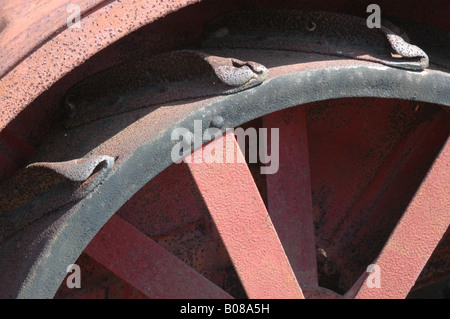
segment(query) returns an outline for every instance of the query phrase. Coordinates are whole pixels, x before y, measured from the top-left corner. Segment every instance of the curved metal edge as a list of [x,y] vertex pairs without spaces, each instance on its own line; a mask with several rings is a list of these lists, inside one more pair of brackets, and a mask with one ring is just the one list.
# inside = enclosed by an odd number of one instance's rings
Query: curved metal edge
[[[256,86],[263,82],[269,75],[267,68],[261,64],[251,61],[242,61],[234,58],[218,56],[195,50],[177,50],[163,53],[139,61],[134,61],[110,68],[94,74],[79,82],[69,89],[64,98],[64,108],[69,115],[65,124],[65,128],[73,128],[97,120],[147,106],[156,105],[192,98],[233,94]],[[198,83],[202,90],[192,90],[194,83]]]
[[[383,67],[362,65],[362,66],[315,69],[276,77],[257,87],[234,95],[219,98],[201,106],[197,111],[180,122],[171,124],[164,133],[149,140],[138,148],[125,160],[114,168],[97,190],[72,207],[51,215],[36,222],[33,228],[33,234],[29,235],[26,230],[7,241],[0,249],[0,256],[16,255],[15,261],[6,262],[4,257],[0,261],[0,283],[9,288],[8,293],[0,290],[0,297],[9,298],[52,298],[66,275],[66,267],[74,262],[99,230],[120,207],[148,182],[171,164],[171,150],[177,141],[171,141],[171,131],[177,127],[183,127],[193,130],[195,120],[202,120],[205,130],[215,116],[220,115],[224,120],[223,131],[240,125],[251,120],[282,109],[316,101],[353,97],[365,97],[390,98],[438,104],[450,107],[450,97],[448,91],[450,84],[450,76],[442,72],[428,71],[420,73],[405,71]],[[26,254],[26,258],[17,251],[17,247],[28,247],[21,254]]]
[[[201,1],[202,0],[157,1],[153,0],[137,0],[126,2],[112,1],[109,5],[100,7],[81,18],[82,28],[73,27],[66,28],[60,33],[56,32],[50,40],[43,42],[21,59],[19,63],[7,73],[0,77],[0,87],[2,91],[0,98],[0,109],[3,113],[0,119],[0,132],[22,111],[41,94],[65,75],[71,71],[101,50],[143,26],[180,9]],[[135,13],[129,18],[124,18],[131,12]],[[64,55],[65,59],[54,58]],[[28,85],[17,85],[17,83],[26,84]]]

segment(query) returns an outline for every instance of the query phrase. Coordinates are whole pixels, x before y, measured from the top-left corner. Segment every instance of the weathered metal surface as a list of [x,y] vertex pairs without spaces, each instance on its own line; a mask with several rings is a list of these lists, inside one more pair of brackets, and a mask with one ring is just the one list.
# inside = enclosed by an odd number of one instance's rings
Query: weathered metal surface
[[[89,15],[82,19],[84,32],[82,33],[76,28],[65,30],[40,47],[33,60],[28,58],[24,60],[28,66],[21,73],[6,81],[2,81],[3,90],[15,83],[19,83],[21,78],[30,85],[26,86],[14,88],[14,94],[1,95],[9,100],[2,104],[2,109],[5,112],[1,119],[7,123],[21,110],[25,109],[26,105],[36,97],[42,90],[38,92],[33,92],[35,87],[39,87],[46,82],[48,77],[51,77],[48,83],[54,83],[59,77],[53,77],[50,71],[54,68],[57,73],[67,68],[66,63],[71,68],[85,60],[86,57],[91,55],[92,50],[99,50],[105,46],[103,42],[113,41],[128,33],[127,27],[119,28],[120,25],[133,24],[140,24],[139,19],[146,14],[146,9],[152,7],[150,14],[166,14],[174,8],[171,6],[166,7],[161,3],[157,3],[149,5],[152,1],[147,1],[146,3],[120,4],[114,2],[110,5],[105,7],[99,6],[103,11],[108,11],[101,14],[89,11]],[[122,54],[126,51],[129,56],[136,56],[136,52],[148,50],[148,44],[144,41],[146,38],[139,35],[138,40],[132,43],[142,48],[141,50],[131,49],[129,47],[130,43],[125,40],[123,44],[119,45],[120,49],[113,55],[117,64],[126,60],[125,55],[118,57],[117,54]],[[425,19],[429,24],[444,27],[439,13],[444,10],[437,10],[434,14],[438,16],[432,19],[429,15],[423,16],[417,15],[416,12],[420,12],[422,5],[417,4],[413,9],[410,5],[408,11],[414,11],[413,16],[415,20],[421,21]],[[124,11],[117,7],[128,5],[139,7],[139,14],[136,19],[123,19]],[[364,8],[362,4],[358,3],[354,6],[345,4],[346,0],[332,5],[326,4],[332,11],[344,11],[344,8],[352,8],[352,12],[358,8]],[[383,4],[384,13],[388,15],[393,15],[397,14],[404,17],[406,11],[397,12],[390,4]],[[105,56],[104,62],[97,61],[89,66],[95,69],[102,68],[101,65],[111,63],[111,56]],[[238,1],[227,2],[230,11],[239,8]],[[49,62],[51,56],[57,56],[56,52],[65,57],[61,62],[54,58]],[[17,111],[11,110],[15,115],[12,117],[5,115],[17,104]],[[218,3],[212,6],[216,11],[220,12]],[[114,27],[111,32],[110,25],[104,22],[109,20]],[[291,2],[290,6],[295,7],[302,6]],[[91,33],[87,28],[99,28]],[[102,32],[99,36],[102,26],[109,32]],[[46,55],[45,58],[36,59],[40,55]],[[205,3],[204,7],[208,8],[212,5]],[[99,19],[101,23],[94,23],[95,19]],[[249,3],[248,5],[252,7],[258,5]],[[46,66],[47,70],[41,70],[42,66]],[[196,23],[201,23],[202,16]],[[166,12],[158,12],[160,8]],[[176,5],[183,6],[183,2]],[[158,44],[163,42],[159,38]],[[104,54],[111,54],[110,50]],[[28,69],[34,70],[31,74]],[[427,40],[434,37],[428,36]],[[319,1],[315,5],[320,6]],[[6,20],[12,20],[9,16]],[[30,93],[33,97],[27,97]],[[34,38],[31,34],[29,38]],[[78,60],[81,56],[83,60]],[[129,12],[133,11],[131,7]],[[42,109],[47,106],[41,106]],[[33,84],[40,81],[41,83]],[[195,33],[196,29],[191,33]],[[71,33],[79,33],[74,35]],[[116,30],[119,29],[122,33]]]
[[[79,189],[76,193],[80,196],[87,193],[97,186],[112,168],[114,162],[114,158],[107,156],[99,155],[90,157],[63,162],[43,162],[30,164],[24,169],[13,177],[0,185],[2,191],[0,199],[1,207],[0,213],[4,213],[8,211],[19,207],[37,195],[57,186],[58,184],[68,182],[74,185],[74,190]],[[100,172],[96,173],[94,177],[90,178],[96,168],[100,168]]]
[[[145,60],[124,64],[94,75],[83,81],[70,90],[65,98],[65,106],[70,115],[68,126],[75,126],[89,121],[140,108],[183,99],[220,94],[235,93],[259,84],[268,77],[268,70],[260,64],[253,62],[245,62],[230,58],[215,57],[205,53],[191,50],[170,52]],[[372,29],[365,28],[365,19],[344,15],[321,12],[308,12],[287,10],[275,12],[264,10],[258,11],[232,13],[219,18],[210,23],[207,39],[203,41],[202,46],[220,48],[257,48],[302,51],[364,59],[402,68],[418,70],[422,70],[428,67],[428,56],[420,48],[408,44],[400,37],[384,27]],[[395,54],[401,54],[407,61],[390,57],[379,58],[380,51],[388,51],[386,43],[390,43]],[[222,83],[237,88],[227,89],[214,82],[218,77]],[[368,30],[364,32],[353,34],[349,30]],[[309,27],[311,23],[315,26],[313,30]],[[320,26],[317,32],[317,22]],[[445,43],[444,39],[439,40]]]
[[116,213],[133,226],[156,242],[165,249],[212,282],[237,298],[245,298],[245,294],[234,270],[229,257],[199,192],[185,164],[171,166],[159,174],[141,189]]
[[200,149],[195,151],[185,159],[198,188],[219,232],[248,297],[253,298],[303,298],[302,292],[295,277],[273,225],[235,138],[234,134],[230,132],[208,144],[207,149]]
[[[189,104],[178,103],[174,106],[164,106],[167,110],[152,108],[140,110],[56,135],[39,154],[40,161],[61,161],[84,156],[89,152],[114,156],[122,155],[114,174],[121,174],[123,181],[127,179],[124,169],[138,185],[126,181],[123,188],[114,188],[112,183],[92,194],[100,204],[87,199],[69,211],[71,205],[43,218],[17,234],[0,248],[2,255],[10,257],[8,266],[2,259],[0,279],[7,284],[0,291],[1,296],[12,296],[50,296],[65,270],[64,266],[70,263],[112,213],[141,186],[171,162],[164,159],[171,146],[166,132],[176,126],[177,122],[202,114],[207,123],[220,113],[223,127],[234,126],[272,111],[302,103],[342,96],[369,96],[390,97],[432,102],[448,106],[448,85],[442,72],[447,72],[448,33],[438,41],[435,33],[428,33],[423,26],[410,29],[391,21],[400,27],[401,34],[411,35],[411,43],[417,44],[429,54],[432,70],[423,72],[423,79],[408,74],[383,70],[382,75],[377,77],[376,65],[370,64],[349,63],[344,60],[309,54],[294,56],[285,51],[285,60],[267,55],[260,60],[258,55],[236,50],[227,55],[269,64],[273,81],[285,74],[296,74],[296,77],[285,77],[278,88],[275,80],[266,87],[267,92],[257,88],[236,99],[225,98],[230,107],[223,107],[221,99],[207,99],[202,102]],[[36,97],[63,75],[97,51],[134,29],[192,1],[171,3],[148,1],[112,2],[110,6],[96,6],[99,2],[81,2],[85,29],[52,32],[65,23],[62,10],[67,2],[43,1],[35,2],[23,11],[26,23],[11,14],[22,5],[4,1],[0,11],[0,41],[18,52],[23,52],[24,56],[6,55],[10,62],[1,64],[4,68],[23,61],[0,82],[2,122],[8,123]],[[3,161],[8,161],[9,173],[21,167],[43,138],[30,123],[30,118],[42,120],[41,130],[46,130],[46,118],[60,101],[62,95],[73,80],[82,78],[93,70],[97,70],[152,50],[157,53],[165,44],[164,36],[156,37],[157,49],[148,45],[148,34],[142,32],[98,55],[62,82],[45,92],[43,99],[34,105],[35,111],[27,114],[1,132],[0,148]],[[414,176],[411,185],[415,185],[416,179],[424,170],[436,147],[445,136],[448,119],[440,113],[440,120],[426,112],[434,123],[429,129],[439,131],[439,136],[430,137],[431,133],[419,127],[415,133],[405,131],[410,137],[402,147],[416,148],[415,155],[406,157],[413,163],[396,170],[398,178],[388,187],[378,187],[389,174],[388,164],[370,186],[363,177],[357,187],[369,186],[348,216],[359,216],[357,210],[371,208],[371,203],[379,203],[377,192],[391,192],[393,196],[382,196],[381,204],[376,210],[355,220],[353,225],[361,225],[361,219],[375,221],[377,213],[391,201],[398,208],[396,193],[402,186],[402,176]],[[392,14],[426,22],[448,30],[447,12],[448,2],[432,3],[417,2],[414,6],[382,2],[383,16]],[[183,39],[196,38],[189,26],[199,24],[222,11],[245,8],[272,7],[277,1],[231,1],[226,2],[214,1],[203,1],[196,11],[206,8],[196,19],[191,19],[193,10],[187,10],[186,20],[175,20],[180,27]],[[316,1],[310,2],[290,1],[287,7],[310,6],[337,12],[343,11],[361,15],[367,4],[360,1]],[[354,232],[356,242],[362,237],[349,226],[348,231],[338,231],[340,246],[352,249],[352,241],[346,237]],[[329,188],[313,187],[313,197],[320,200],[335,194]],[[402,121],[391,114],[385,116],[373,116],[372,121],[392,120],[383,129]],[[339,73],[317,72],[321,69],[345,66],[359,70]],[[48,4],[49,17],[58,17],[58,22],[42,19],[43,7],[36,7],[36,4]],[[140,151],[134,153],[140,144],[155,147],[163,146],[163,152]],[[433,107],[419,102],[412,115],[423,119],[421,109]],[[332,114],[325,122],[331,122],[331,118],[349,115],[356,117],[359,111]],[[443,249],[433,254],[435,258],[446,256],[446,240],[442,240]],[[28,22],[37,27],[14,38]],[[407,152],[394,152],[388,161],[394,163]],[[329,258],[337,262],[336,252],[325,247]],[[318,139],[313,139],[312,145],[329,148],[330,143],[317,143]],[[338,79],[331,87],[321,82],[325,78],[331,81]],[[417,31],[422,31],[423,42],[416,41]],[[314,292],[319,296],[333,295],[326,291]],[[348,278],[350,272],[356,273],[353,268],[344,267]],[[125,16],[134,5],[134,17]],[[310,32],[317,30],[317,23],[309,25]],[[307,79],[310,75],[317,82],[315,87]],[[338,212],[330,209],[328,217],[337,216]],[[385,214],[385,220],[395,221],[395,217]],[[296,82],[300,77],[307,90]],[[323,217],[314,205],[315,216]],[[255,94],[264,94],[264,99],[255,98]],[[91,11],[85,11],[85,6],[93,5]],[[327,124],[322,124],[322,131],[327,132]],[[365,154],[378,155],[375,149]],[[313,156],[328,154],[314,151]],[[228,9],[221,9],[220,3],[226,4]],[[347,186],[342,180],[335,185]],[[426,132],[423,141],[417,137]],[[316,220],[316,225],[322,225],[323,220]],[[50,263],[49,256],[58,256]],[[320,165],[314,163],[315,173]],[[436,59],[443,52],[443,60]],[[375,76],[376,80],[369,80],[368,76]],[[130,163],[137,155],[140,159]],[[55,13],[50,9],[59,6]],[[425,283],[431,278],[428,272]],[[302,67],[297,66],[302,62],[307,63]],[[351,144],[344,144],[348,151]],[[294,89],[304,95],[296,95]],[[138,119],[143,119],[141,123],[134,123]],[[368,137],[379,136],[378,132]],[[416,155],[423,150],[423,156]],[[350,155],[348,165],[352,166]],[[167,28],[169,35],[173,29]],[[147,169],[147,165],[157,167]],[[117,177],[115,183],[122,182]],[[387,134],[382,139],[391,137]]]
[[[44,42],[49,40],[63,30],[67,28],[67,20],[72,12],[68,8],[72,1],[68,0],[36,0],[34,1],[3,1],[0,5],[0,78],[7,73],[18,64]],[[80,9],[81,18],[111,1],[99,0],[82,0],[76,2]]]
[[[57,210],[63,206],[81,199],[95,189],[113,168],[114,158],[107,156],[99,155],[65,162],[47,163],[34,163],[28,166],[13,177],[0,185],[0,235],[0,242],[3,242],[11,236],[45,215]],[[94,173],[97,167],[99,171]]]
[[[120,217],[137,230],[179,259],[178,263],[185,263],[184,267],[178,267],[178,273],[188,270],[187,275],[191,274],[193,269],[204,277],[236,298],[246,298],[230,260],[211,218],[191,177],[187,166],[182,164],[171,166],[159,174],[135,194],[115,215]],[[64,280],[54,297],[61,298],[143,298],[142,294],[131,285],[91,258],[84,253],[74,262],[81,267],[82,281],[81,289],[69,289]]]
[[[422,105],[411,102],[402,104],[394,100],[366,100],[355,105],[349,100],[344,100],[337,108],[335,103],[325,103],[321,109],[309,111],[309,131],[312,141],[310,151],[311,160],[314,164],[312,174],[316,218],[319,246],[327,252],[328,260],[334,264],[343,281],[339,292],[345,292],[379,253],[411,199],[439,150],[450,134],[449,114],[436,108],[427,109]],[[328,117],[335,119],[325,125],[319,120]],[[446,255],[444,250],[441,256]]]
[[85,253],[84,251],[76,261],[75,264],[80,266],[80,271],[82,275],[80,288],[73,289],[68,287],[67,282],[73,274],[69,272],[62,282],[60,289],[56,293],[53,298],[56,299],[137,299],[148,299],[144,294],[122,279],[115,275],[108,269],[90,257]]
[[79,83],[69,90],[64,100],[64,104],[69,116],[66,123],[67,127],[79,126],[85,123],[132,110],[186,99],[236,93],[260,84],[268,77],[268,71],[264,66],[254,62],[210,55],[200,51],[184,50],[161,54],[146,60],[128,63],[103,71],[88,78]]
[[[343,93],[351,97],[372,96],[398,98],[416,98],[421,101],[438,102],[445,105],[450,103],[445,100],[448,77],[442,71],[426,70],[426,75],[378,66],[364,61],[342,60],[328,60],[307,64],[297,62],[316,58],[297,52],[267,52],[234,50],[223,54],[243,60],[258,61],[271,66],[269,80],[257,87],[232,95],[203,99],[199,101],[181,102],[126,113],[98,121],[70,130],[64,130],[53,136],[36,156],[35,161],[46,162],[61,161],[79,157],[83,154],[103,154],[114,157],[119,156],[112,171],[90,196],[77,203],[38,220],[25,230],[16,234],[0,247],[0,254],[10,257],[8,261],[0,259],[0,279],[9,289],[0,291],[1,295],[9,297],[53,296],[65,274],[66,265],[74,261],[107,220],[134,194],[150,180],[172,163],[170,155],[175,142],[171,140],[171,132],[177,127],[193,128],[193,120],[202,119],[205,129],[218,114],[223,118],[223,127],[235,127],[251,120],[282,109],[309,102],[343,97]],[[24,251],[16,248],[28,246],[27,259],[23,258]]]
[[374,262],[380,269],[380,287],[371,287],[366,283],[372,279],[365,274],[348,293],[347,297],[364,298],[388,298],[392,299],[405,298],[415,283],[425,265],[448,228],[450,224],[450,170],[448,169],[450,157],[450,138],[446,143],[408,207],[383,248],[380,254]]
[[165,250],[155,242],[115,214],[103,227],[86,248],[85,252],[90,256],[119,276],[150,298],[179,299],[213,298],[228,299],[232,297],[204,277]]
[[[209,23],[206,37],[202,44],[206,47],[225,48],[280,49],[320,53],[368,60],[394,67],[421,71],[428,67],[429,59],[426,53],[421,49],[404,41],[400,36],[383,26],[379,28],[368,28],[365,19],[348,15],[328,12],[288,10],[270,10],[266,9],[230,13],[217,18]],[[392,51],[401,58],[390,56]]]
[[[313,218],[309,159],[306,114],[306,107],[297,108],[267,115],[263,119],[263,126],[269,129],[274,128],[278,129],[280,140],[277,144],[279,155],[279,170],[274,174],[266,174],[269,213],[300,285],[302,289],[308,286],[318,287],[316,249]],[[269,148],[272,143],[268,143]]]
[[312,287],[310,288],[312,289],[308,288],[303,289],[304,294],[307,295],[307,299],[343,299],[343,296],[340,295],[331,290],[321,287]]
[[109,172],[112,168],[114,161],[113,157],[99,155],[95,156],[63,162],[58,162],[54,163],[50,162],[40,162],[31,164],[27,166],[27,169],[40,168],[50,170],[58,174],[71,181],[76,182],[83,182],[91,176],[93,172],[100,164],[105,163],[104,167],[102,169],[103,171],[101,175],[104,177],[104,174]]
[[450,269],[450,259],[446,257],[450,255],[450,228],[449,228],[437,246],[435,250],[429,259],[427,263],[412,289],[414,291],[425,287],[431,285],[441,282],[445,281],[448,276],[448,269]]
[[[98,9],[83,17],[81,21],[83,28],[66,28],[61,32],[54,35],[50,41],[43,43],[33,51],[29,48],[30,53],[21,59],[20,63],[0,80],[0,109],[2,113],[0,120],[0,130],[4,129],[6,125],[20,113],[30,103],[59,79],[77,66],[85,61],[97,52],[142,26],[187,5],[197,2],[197,0],[168,1],[136,0],[137,1],[125,2],[113,1],[108,6],[98,7]],[[65,19],[61,17],[61,8],[54,12],[59,12],[60,23],[36,24],[46,30],[44,34],[54,33],[61,24],[66,22],[67,15]],[[32,4],[29,8],[32,13],[37,12],[35,21],[45,14],[45,6],[34,12]],[[42,30],[32,28],[27,35],[32,38],[40,34]],[[59,7],[64,7],[65,3],[57,3]],[[22,3],[20,9],[27,6]],[[16,18],[11,16],[7,20]],[[13,32],[13,34],[20,34],[20,32]],[[15,85],[20,82],[23,85]]]
[[[0,177],[9,177],[19,168],[26,164],[30,152],[44,141],[55,127],[59,119],[60,100],[68,88],[80,80],[95,72],[117,64],[150,56],[164,51],[177,49],[195,42],[202,31],[204,23],[217,15],[228,11],[241,10],[243,1],[247,9],[254,9],[264,7],[299,8],[303,10],[315,9],[342,12],[365,17],[367,4],[359,1],[347,0],[336,1],[332,3],[326,0],[318,0],[310,3],[291,1],[281,4],[276,1],[267,0],[229,0],[225,3],[220,1],[204,1],[194,6],[188,6],[128,35],[127,27],[118,31],[121,23],[125,25],[130,23],[131,15],[117,10],[111,13],[119,13],[113,19],[107,14],[94,14],[97,9],[109,11],[116,6],[136,5],[136,3],[113,3],[107,6],[100,5],[85,13],[82,5],[82,33],[72,38],[72,43],[67,43],[67,36],[61,37],[65,30],[48,41],[37,46],[36,49],[48,48],[51,41],[53,50],[40,50],[41,55],[49,55],[39,60],[26,59],[29,67],[22,72],[25,85],[17,85],[21,78],[15,77],[1,88],[11,87],[12,94],[3,96],[14,99],[18,98],[23,110],[13,122],[9,122],[9,138],[4,139],[4,129],[0,134],[0,145],[1,153]],[[430,6],[424,3],[417,3],[413,6],[409,5],[393,4],[386,2],[380,3],[383,9],[383,17],[387,17],[410,36],[412,42],[425,49],[433,64],[448,57],[448,33],[442,32],[438,34],[425,25],[412,26],[399,23],[390,17],[406,18],[416,22],[425,23],[444,30],[448,30],[447,20],[442,12],[448,11],[448,4],[443,0]],[[39,96],[28,108],[29,100],[23,98],[23,91],[34,92],[35,84],[43,79],[47,82],[47,76],[52,78],[48,80],[53,86]],[[74,67],[79,61],[84,63],[62,79],[53,76],[54,72],[63,70],[62,66],[70,64]],[[149,10],[168,10],[163,15],[173,11],[173,6],[147,5],[148,1],[137,12],[143,15]],[[104,37],[118,39],[123,33],[128,36],[101,51],[103,47],[96,44],[102,42]],[[40,25],[37,29],[31,29],[29,38],[38,38],[42,30]],[[6,111],[14,105],[13,101],[2,103],[2,110]],[[93,50],[101,50],[87,61],[82,58]],[[93,32],[93,40],[89,30],[92,28],[106,28],[102,33],[98,30]],[[87,18],[92,16],[102,20],[97,24]],[[15,19],[9,15],[14,13],[8,10],[7,18],[11,23]],[[114,29],[102,19],[107,19],[114,22]],[[17,141],[21,141],[23,147],[27,142],[31,148],[20,147]],[[61,61],[55,58],[58,52],[64,57]],[[10,6],[21,6],[21,1],[16,2]],[[38,23],[47,23],[45,18]],[[55,28],[60,24],[52,23]],[[40,11],[32,5],[34,11]],[[6,119],[3,114],[0,120]],[[420,39],[416,39],[416,35],[420,35]],[[88,38],[94,42],[84,40]],[[39,35],[34,35],[35,30]],[[23,45],[18,43],[14,46]]]

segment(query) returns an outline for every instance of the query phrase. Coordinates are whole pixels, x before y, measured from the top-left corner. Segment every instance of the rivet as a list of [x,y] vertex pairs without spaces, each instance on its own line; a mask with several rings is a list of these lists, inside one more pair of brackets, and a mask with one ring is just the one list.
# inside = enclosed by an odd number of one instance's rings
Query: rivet
[[309,20],[306,25],[307,30],[310,31],[314,31],[316,28],[316,23],[312,22],[314,21]]
[[221,128],[223,127],[225,121],[223,117],[219,115],[215,116],[214,116],[211,121],[211,125],[212,127]]

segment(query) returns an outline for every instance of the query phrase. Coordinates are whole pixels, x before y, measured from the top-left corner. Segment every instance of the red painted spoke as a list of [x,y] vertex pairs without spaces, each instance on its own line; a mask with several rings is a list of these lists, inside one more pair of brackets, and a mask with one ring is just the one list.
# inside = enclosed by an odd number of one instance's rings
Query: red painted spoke
[[[269,212],[292,267],[301,286],[317,286],[318,282],[317,273],[317,267],[312,205],[309,159],[307,131],[306,124],[306,110],[303,106],[264,116],[263,121],[265,128],[279,128],[279,169],[277,173],[266,175]],[[266,143],[270,147],[271,143]]]
[[[249,298],[303,298],[303,295],[263,202],[250,172],[233,134],[230,132],[207,145],[217,151],[222,150],[223,154],[229,154],[233,151],[236,156],[234,163],[207,163],[209,155],[203,153],[203,161],[199,163],[188,163],[189,168],[208,208],[245,290]],[[194,151],[194,158],[201,150]]]
[[179,298],[232,298],[228,294],[164,249],[155,242],[118,216],[114,215],[104,226],[84,251],[91,257],[112,271],[116,275],[129,283],[150,298],[174,299]]
[[366,272],[346,295],[347,297],[366,298],[393,298],[398,299],[406,297],[439,242],[445,233],[450,223],[450,170],[448,169],[450,161],[450,139],[449,139],[424,180],[375,262],[380,268],[380,288],[372,287],[376,282],[374,273],[369,277]]

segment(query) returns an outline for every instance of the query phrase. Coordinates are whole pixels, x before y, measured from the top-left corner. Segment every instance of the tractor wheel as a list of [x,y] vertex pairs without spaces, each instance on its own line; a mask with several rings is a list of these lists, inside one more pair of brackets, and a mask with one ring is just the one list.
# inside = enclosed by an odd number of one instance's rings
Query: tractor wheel
[[[448,218],[442,206],[448,182],[448,113],[438,106],[420,105],[406,101],[364,98],[316,102],[275,112],[245,123],[240,131],[235,129],[194,151],[179,164],[173,164],[153,178],[119,209],[95,236],[75,263],[81,267],[83,282],[82,289],[69,289],[70,275],[63,281],[55,296],[59,298],[388,298],[413,297],[418,288],[430,285],[444,278],[430,272],[433,264],[445,254],[444,235],[448,226]],[[260,148],[267,155],[279,154],[279,169],[274,174],[261,174],[261,168],[276,165],[274,156],[271,163],[251,160],[251,132],[257,132],[257,140],[261,141],[267,131],[269,149]],[[235,135],[248,132],[247,144],[240,148]],[[235,160],[227,163],[225,154],[235,154]],[[213,156],[216,152],[223,155],[224,163]],[[278,134],[276,144],[271,144],[272,134]],[[387,125],[385,118],[397,119]]]
[[[269,75],[241,91],[218,92],[220,81],[210,82],[202,67],[179,82],[161,81],[131,93],[109,84],[119,79],[145,81],[167,75],[122,68],[121,62],[155,56],[149,48],[158,43],[161,51],[193,48],[206,21],[224,11],[222,2],[202,1],[151,23],[101,51],[66,75],[51,85],[39,87],[27,103],[6,117],[0,140],[30,165],[8,165],[7,181],[0,185],[0,284],[0,298],[314,298],[413,298],[444,295],[449,276],[450,172],[450,112],[450,64],[443,48],[428,39],[448,39],[426,29],[423,49],[430,54],[430,66],[424,70],[406,70],[377,63],[385,61],[324,52],[309,52],[283,47],[260,48],[246,47],[199,48],[202,59],[224,57],[231,67],[255,70],[255,64],[267,67]],[[101,99],[89,102],[89,94],[75,96],[80,104],[71,104],[69,90],[82,79],[88,79],[82,93],[107,92]],[[167,56],[181,64],[157,64],[155,68],[178,74],[184,58],[193,51],[182,51],[181,57],[171,53]],[[87,15],[84,21],[104,21],[101,10],[124,12],[124,7],[113,4]],[[90,75],[112,66],[114,71],[100,81]],[[190,33],[178,44],[184,25],[175,23],[184,20]],[[60,33],[47,42],[57,47],[65,33]],[[35,62],[28,60],[4,78],[14,80],[22,65]],[[25,100],[8,92],[14,105]],[[213,139],[204,136],[207,129],[217,133]],[[221,37],[230,30],[220,29],[215,35]],[[354,45],[342,48],[353,54]],[[235,0],[232,8],[240,9],[240,2]],[[307,24],[312,33],[316,24]],[[19,127],[28,127],[26,134]]]

